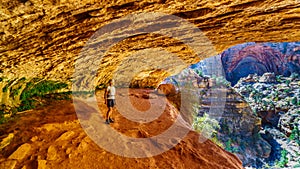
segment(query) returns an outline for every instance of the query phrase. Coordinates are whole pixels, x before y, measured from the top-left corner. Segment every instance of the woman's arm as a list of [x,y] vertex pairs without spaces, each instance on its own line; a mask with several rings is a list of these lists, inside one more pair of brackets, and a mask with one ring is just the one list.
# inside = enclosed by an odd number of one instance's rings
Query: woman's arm
[[107,103],[107,95],[108,91],[107,88],[104,92],[104,96],[105,104]]

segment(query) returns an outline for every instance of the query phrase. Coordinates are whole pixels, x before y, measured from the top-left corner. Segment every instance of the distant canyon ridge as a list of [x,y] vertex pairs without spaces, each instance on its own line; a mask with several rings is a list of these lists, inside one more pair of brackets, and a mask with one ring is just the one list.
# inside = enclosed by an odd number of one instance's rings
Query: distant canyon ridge
[[221,58],[226,77],[226,79],[232,83],[232,85],[236,84],[241,77],[246,77],[250,74],[256,74],[260,76],[267,72],[271,72],[276,75],[289,76],[293,73],[300,73],[300,42],[293,42],[289,43],[285,42],[283,43],[247,43],[238,45],[228,49],[221,54]]

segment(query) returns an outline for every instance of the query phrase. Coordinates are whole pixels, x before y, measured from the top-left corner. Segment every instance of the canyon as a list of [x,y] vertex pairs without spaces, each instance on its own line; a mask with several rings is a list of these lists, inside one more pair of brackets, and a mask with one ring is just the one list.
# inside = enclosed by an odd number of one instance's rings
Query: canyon
[[[17,89],[25,90],[30,82],[39,83],[37,79],[41,79],[61,82],[64,89],[59,88],[59,92],[67,92],[73,89],[80,91],[97,88],[102,89],[111,78],[116,79],[118,87],[155,88],[167,77],[174,75],[191,65],[205,59],[216,55],[235,45],[250,42],[295,42],[300,40],[300,4],[298,0],[275,1],[267,0],[254,0],[236,1],[230,0],[208,1],[168,1],[164,0],[142,1],[119,0],[113,1],[102,1],[88,0],[83,2],[78,0],[2,0],[0,11],[0,69],[1,105],[9,105],[9,112],[11,107],[22,105],[21,101],[11,101],[23,94],[10,95]],[[203,143],[199,142],[199,134],[192,131],[173,149],[155,157],[140,159],[128,158],[117,156],[98,147],[86,134],[82,129],[73,109],[73,102],[64,100],[58,101],[49,100],[46,102],[38,100],[44,107],[23,111],[16,116],[16,120],[1,125],[1,168],[15,168],[76,167],[83,165],[87,168],[127,167],[132,168],[158,168],[162,167],[177,168],[243,168],[241,161],[234,155],[224,150],[209,140]],[[250,108],[232,91],[227,91],[232,102],[227,103],[226,108],[235,109],[234,104],[241,104],[245,110],[238,119],[244,119],[248,117],[252,119],[250,129],[243,128],[237,132],[252,133],[256,125],[255,118],[250,113]],[[172,103],[167,103],[167,110],[160,120],[150,123],[158,130],[153,130],[153,134],[159,133],[174,121],[173,116],[179,113]],[[113,125],[117,130],[132,137],[151,137],[150,130],[145,124],[136,129],[136,124],[130,123],[126,126]],[[143,99],[150,100],[149,91],[137,91],[133,94],[125,93],[121,97],[129,96],[135,105],[147,107],[148,103]],[[191,116],[183,113],[183,119],[190,123]],[[101,102],[98,106],[105,111],[105,105]],[[129,122],[120,115],[118,117],[123,122]],[[261,156],[266,156],[268,152],[261,151]],[[243,127],[236,119],[234,124]],[[91,110],[87,106],[82,109]],[[100,157],[96,163],[94,158]],[[25,79],[24,85],[20,83]],[[31,98],[29,94],[26,98]],[[242,156],[237,155],[244,160]]]

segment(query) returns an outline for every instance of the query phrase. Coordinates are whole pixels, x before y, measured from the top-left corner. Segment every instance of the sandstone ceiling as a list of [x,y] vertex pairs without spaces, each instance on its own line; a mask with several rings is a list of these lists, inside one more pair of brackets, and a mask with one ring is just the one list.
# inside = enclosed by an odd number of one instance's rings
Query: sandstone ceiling
[[[71,79],[74,72],[74,66],[76,59],[81,59],[82,55],[86,56],[100,52],[99,51],[82,50],[91,37],[98,30],[108,24],[129,14],[138,14],[142,12],[159,12],[180,17],[192,23],[200,29],[215,48],[215,52],[208,43],[203,42],[202,47],[205,54],[202,55],[181,41],[161,34],[149,33],[135,35],[123,39],[107,50],[99,66],[99,70],[92,73],[97,76],[98,83],[105,83],[110,78],[117,74],[120,79],[125,79],[132,70],[140,70],[132,75],[132,84],[137,83],[141,86],[154,86],[166,77],[179,71],[191,64],[220,52],[236,44],[247,42],[275,42],[300,41],[300,0],[209,0],[205,1],[187,0],[170,1],[164,0],[140,1],[119,0],[115,1],[75,0],[2,0],[0,6],[0,57],[0,73],[4,76],[11,78],[16,77],[41,77],[66,81]],[[158,19],[163,25],[167,25],[173,21]],[[135,30],[146,29],[147,25],[140,24]],[[80,83],[88,81],[90,77],[79,79]],[[83,69],[90,67],[86,65],[78,68]],[[158,65],[167,65],[162,70]],[[187,38],[193,34],[186,33]],[[181,62],[177,62],[174,56],[178,58]],[[94,60],[88,61],[98,63]]]

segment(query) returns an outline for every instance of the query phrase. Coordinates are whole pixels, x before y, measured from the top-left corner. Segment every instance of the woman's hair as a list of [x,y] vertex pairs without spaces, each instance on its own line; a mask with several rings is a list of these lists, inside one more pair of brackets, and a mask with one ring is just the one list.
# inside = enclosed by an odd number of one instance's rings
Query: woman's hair
[[115,80],[112,79],[107,82],[110,84]]

